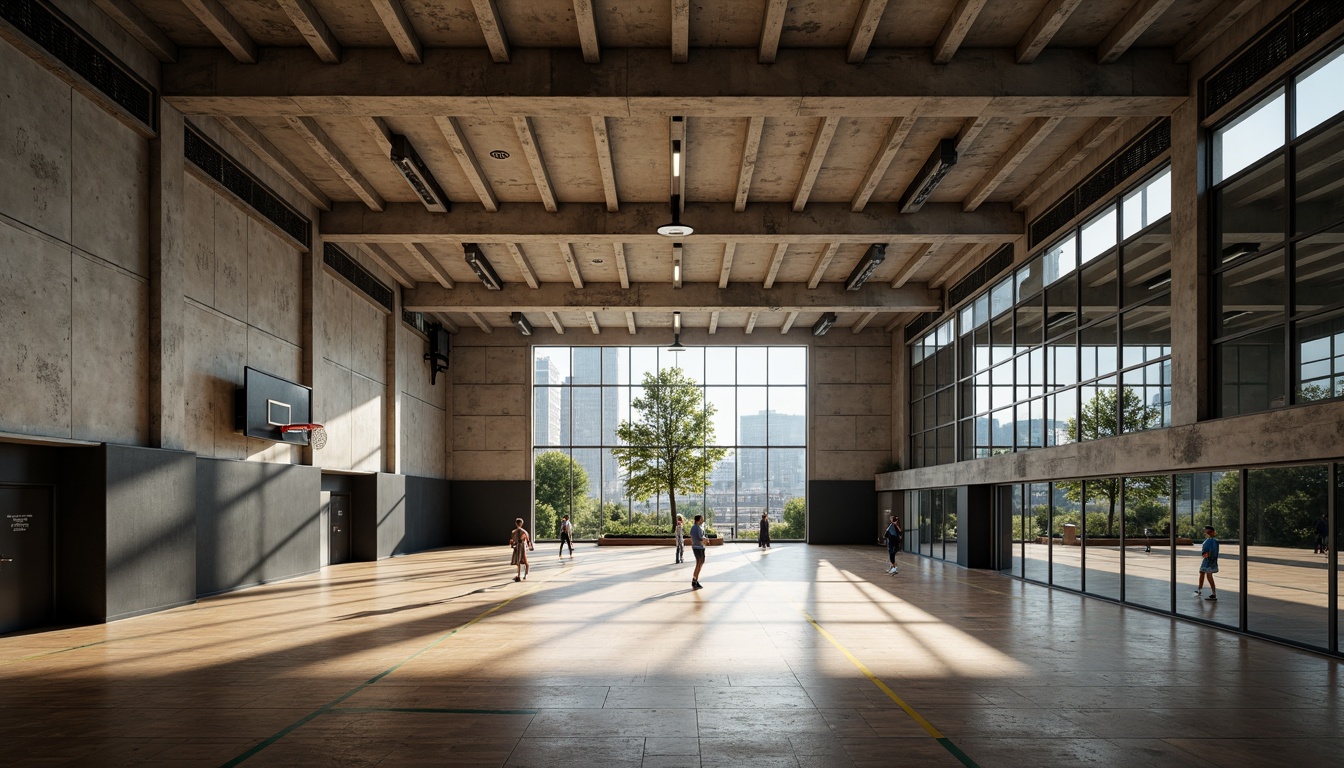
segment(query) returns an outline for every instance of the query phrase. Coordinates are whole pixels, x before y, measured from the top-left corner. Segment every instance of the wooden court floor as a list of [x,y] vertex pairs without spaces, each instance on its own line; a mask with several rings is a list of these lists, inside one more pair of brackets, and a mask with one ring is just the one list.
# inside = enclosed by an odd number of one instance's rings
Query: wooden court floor
[[711,549],[701,591],[689,590],[690,565],[673,565],[671,549],[579,547],[575,558],[560,560],[549,543],[534,553],[530,578],[515,584],[507,547],[451,549],[379,562],[330,567],[320,573],[201,601],[191,606],[105,625],[0,637],[0,765],[277,766],[986,766],[1334,766],[1344,761],[1344,665],[1322,656],[1000,576],[902,554],[900,574],[888,576],[882,548],[781,545],[764,554],[748,543]]

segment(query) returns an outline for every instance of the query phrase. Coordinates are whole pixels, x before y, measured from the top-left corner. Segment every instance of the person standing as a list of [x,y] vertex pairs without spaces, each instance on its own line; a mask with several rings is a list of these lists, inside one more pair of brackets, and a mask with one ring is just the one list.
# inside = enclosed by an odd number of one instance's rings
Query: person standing
[[1314,553],[1319,554],[1328,554],[1328,545],[1329,525],[1325,515],[1321,514],[1315,524],[1315,536]]
[[770,523],[767,512],[763,512],[759,523],[758,544],[759,548],[764,549],[769,549],[771,544],[770,539]]
[[681,514],[676,515],[674,528],[675,544],[676,548],[674,564],[681,564],[684,560],[684,519]]
[[903,531],[899,523],[897,515],[894,514],[890,516],[890,523],[884,533],[884,538],[886,542],[890,564],[890,568],[886,571],[890,574],[894,574],[898,573],[898,568],[896,564],[896,555],[903,543]]
[[1218,572],[1218,565],[1219,543],[1215,536],[1215,528],[1207,525],[1204,529],[1206,538],[1201,547],[1202,561],[1199,570],[1198,586],[1194,592],[1194,596],[1198,597],[1202,595],[1202,590],[1206,577],[1210,588],[1210,593],[1206,601],[1217,601],[1216,589],[1214,574]]
[[691,584],[693,589],[701,589],[702,585],[697,581],[705,561],[705,552],[703,515],[696,515],[691,529],[692,551],[696,563]]
[[572,535],[573,527],[569,515],[564,515],[560,524],[560,548],[558,557],[563,558],[565,546],[568,545],[569,550],[569,554],[572,560],[573,554]]
[[516,518],[515,527],[510,536],[510,544],[513,550],[511,563],[517,567],[516,576],[512,579],[516,582],[527,578],[529,567],[527,556],[527,550],[534,549],[528,533],[523,527],[523,518]]

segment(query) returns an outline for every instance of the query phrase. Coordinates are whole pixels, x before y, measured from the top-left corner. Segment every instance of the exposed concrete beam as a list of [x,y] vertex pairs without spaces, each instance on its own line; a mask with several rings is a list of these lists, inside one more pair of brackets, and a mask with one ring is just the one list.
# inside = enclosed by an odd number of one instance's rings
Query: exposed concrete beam
[[1134,43],[1173,4],[1174,0],[1139,0],[1126,14],[1119,23],[1107,36],[1098,48],[1097,56],[1099,63],[1105,64],[1116,62]]
[[460,326],[450,317],[445,313],[429,313],[431,317],[438,321],[449,333],[456,334],[460,332]]
[[973,244],[965,247],[960,254],[950,260],[938,275],[928,284],[932,287],[937,288],[942,286],[955,275],[959,274],[962,269],[969,263],[974,261],[989,253],[996,246],[991,244]]
[[595,311],[589,311],[585,313],[590,329],[594,335],[600,335],[600,328]]
[[508,37],[499,15],[495,0],[471,0],[477,20],[493,61],[497,63],[510,63],[510,51]]
[[[900,214],[895,203],[871,203],[863,213],[850,212],[848,203],[814,203],[803,213],[794,213],[788,203],[757,203],[736,214],[728,203],[688,203],[683,220],[692,224],[697,231],[682,242],[847,244],[851,243],[1002,242],[1022,235],[1026,223],[1004,203],[983,204],[973,213],[964,213],[959,203],[932,203],[911,214]],[[431,213],[418,203],[389,203],[383,213],[374,213],[361,203],[339,202],[321,216],[324,238],[332,242],[552,243],[561,242],[666,244],[667,239],[655,233],[650,223],[666,220],[666,203],[626,203],[618,213],[607,213],[602,203],[569,203],[556,214],[544,214],[541,204],[512,203],[499,213],[456,207],[449,213]]]
[[988,125],[993,117],[985,115],[973,118],[968,118],[964,123],[956,139],[956,149],[959,154],[968,153],[978,137]]
[[219,41],[239,63],[256,64],[259,55],[257,45],[237,21],[218,0],[181,0],[196,17]]
[[339,63],[341,56],[341,47],[321,16],[308,0],[276,0],[281,9],[286,13],[323,63],[334,64]]
[[565,327],[563,323],[556,312],[549,311],[544,313],[557,334],[563,335],[565,332]]
[[807,285],[809,289],[815,289],[819,283],[824,273],[834,259],[839,247],[840,243],[831,243],[825,249],[815,265]]
[[614,167],[611,147],[605,117],[594,115],[591,119],[593,129],[596,153],[603,185],[604,194],[608,212],[615,212],[619,211],[619,201],[614,173]]
[[750,335],[754,329],[760,314],[760,311],[752,311],[749,315],[748,320],[744,329],[744,333]]
[[779,243],[776,247],[769,267],[763,285],[764,288],[768,289],[772,287],[788,247],[788,243]]
[[[390,49],[346,48],[340,65],[321,64],[306,49],[268,48],[257,65],[243,66],[217,48],[180,49],[178,63],[162,67],[162,89],[166,99],[189,115],[399,115],[408,114],[501,117],[551,115],[662,116],[687,113],[705,117],[896,116],[918,114],[922,117],[1168,115],[1188,98],[1188,67],[1171,62],[1169,50],[1137,49],[1112,66],[1098,65],[1087,50],[1050,48],[1029,68],[1017,67],[1013,48],[964,50],[952,65],[931,65],[927,49],[886,49],[871,52],[861,68],[847,64],[827,49],[797,49],[775,65],[759,66],[754,49],[701,49],[692,63],[672,65],[649,49],[608,49],[600,65],[582,65],[569,49],[514,49],[510,66],[495,64],[471,49],[434,49],[426,52],[423,67],[403,67]],[[751,76],[723,77],[723,72],[749,72]]]
[[744,143],[735,197],[734,210],[740,212],[745,209],[756,164],[764,122],[764,117],[751,117],[748,122],[746,137]]
[[833,138],[840,119],[838,116],[828,116],[822,119],[815,135],[809,155],[809,159],[795,194],[793,206],[795,213],[804,209]]
[[877,318],[878,312],[866,312],[851,326],[851,331],[853,334],[857,334],[863,331],[873,319]]
[[901,289],[938,251],[940,246],[936,244],[925,244],[920,247],[911,257],[907,263],[900,269],[890,285],[891,289]]
[[625,316],[628,330],[631,336],[636,335],[637,331],[635,319],[635,315],[633,311],[626,311]]
[[934,46],[933,61],[937,64],[947,64],[952,60],[985,4],[987,0],[960,0],[948,18]]
[[559,244],[560,253],[570,274],[573,287],[580,289],[584,287],[584,282],[578,268],[573,249],[572,244],[566,242]]
[[864,0],[853,26],[847,48],[847,62],[851,64],[860,63],[865,60],[872,40],[889,0]]
[[493,326],[480,314],[476,312],[466,312],[467,316],[485,333],[493,333]]
[[405,13],[400,0],[369,0],[391,38],[403,61],[412,64],[421,64],[425,55],[421,42]]
[[407,250],[416,261],[431,274],[440,285],[445,288],[454,288],[455,284],[451,276],[435,256],[428,251],[423,245],[416,243],[410,243],[405,246]]
[[1226,0],[1201,19],[1196,25],[1174,48],[1174,59],[1179,63],[1185,63],[1190,61],[1241,18],[1258,4],[1261,0]]
[[244,118],[217,117],[220,124],[247,146],[250,150],[295,188],[302,196],[319,209],[326,211],[331,210],[331,200],[309,177],[295,166],[284,153],[277,148]]
[[716,310],[710,313],[710,319],[708,329],[708,333],[711,335],[716,334],[720,317],[720,311]]
[[486,210],[491,211],[498,211],[498,202],[488,179],[480,167],[477,157],[455,117],[436,116],[435,121],[448,143],[451,150]]
[[619,280],[622,288],[628,289],[630,285],[624,244],[620,242],[615,242],[613,244]]
[[386,156],[390,159],[392,144],[392,131],[381,117],[360,116],[355,119],[365,130],[368,135],[375,143],[378,148],[379,154]]
[[594,10],[592,0],[574,0],[573,4],[583,58],[586,64],[600,64],[600,45],[596,27]]
[[360,244],[361,250],[376,263],[392,276],[399,284],[408,289],[413,288],[417,285],[417,281],[389,254],[381,246],[374,244]]
[[177,47],[163,31],[130,0],[94,0],[99,8],[121,26],[133,37],[162,62],[175,62],[178,56]]
[[312,117],[297,116],[287,118],[287,122],[332,169],[363,202],[370,210],[383,211],[385,207],[384,200],[327,135]]
[[557,209],[557,204],[545,165],[529,117],[514,117],[515,128],[522,146],[540,196],[546,211],[554,213]]
[[767,0],[759,47],[758,61],[762,64],[771,64],[775,62],[777,54],[784,21],[788,6],[788,0]]
[[689,27],[690,5],[689,0],[671,0],[671,60],[675,63],[687,63],[689,54]]
[[914,116],[895,117],[889,126],[882,148],[871,162],[865,176],[851,202],[851,210],[857,212],[862,211],[871,198],[917,120]]
[[1127,118],[1121,117],[1104,117],[1099,119],[1030,185],[1029,189],[1014,201],[1013,208],[1020,211],[1030,205],[1056,182],[1086,158],[1122,126]]
[[736,246],[735,242],[725,242],[721,263],[720,274],[718,285],[721,289],[728,287]]
[[880,285],[868,285],[856,291],[847,291],[840,283],[824,283],[817,289],[808,289],[804,283],[781,283],[768,290],[754,284],[736,283],[724,290],[710,283],[687,283],[679,290],[666,282],[634,283],[628,291],[612,283],[592,283],[582,291],[561,283],[544,283],[535,291],[517,283],[507,283],[498,291],[487,290],[483,285],[463,283],[451,291],[433,283],[422,283],[406,292],[405,306],[412,311],[493,313],[525,309],[532,312],[621,311],[651,312],[695,311],[904,312],[920,312],[941,309],[940,295],[923,284],[912,284],[896,290]]
[[795,311],[790,311],[786,316],[785,320],[780,329],[781,335],[784,335],[788,333],[797,319],[799,312]]
[[901,314],[898,314],[884,326],[884,332],[889,334],[896,330],[905,320],[905,315]]
[[523,275],[525,281],[531,289],[537,289],[540,284],[533,268],[525,254],[519,245],[514,243],[507,243],[506,246],[517,267]]
[[1063,120],[1058,117],[1039,117],[1032,121],[1027,128],[999,158],[995,164],[981,179],[963,203],[963,209],[969,212],[975,210],[1021,165],[1058,126]]
[[1016,51],[1016,59],[1019,64],[1027,64],[1033,62],[1044,49],[1082,0],[1050,0],[1041,10],[1018,43]]

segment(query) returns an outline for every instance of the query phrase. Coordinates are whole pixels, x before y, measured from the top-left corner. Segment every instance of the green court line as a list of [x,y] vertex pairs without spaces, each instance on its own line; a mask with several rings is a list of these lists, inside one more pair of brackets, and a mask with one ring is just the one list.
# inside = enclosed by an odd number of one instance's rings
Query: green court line
[[393,707],[339,707],[326,710],[328,714],[400,713],[455,714],[512,715],[535,715],[540,710],[532,709],[481,709],[447,708]]
[[440,636],[402,661],[383,671],[334,700],[322,706],[254,746],[233,759],[223,764],[222,768],[231,768],[244,762],[321,715],[329,713],[343,702],[377,682],[385,678],[454,635],[498,611],[512,602],[537,590],[544,582],[536,582],[529,588],[494,606],[462,625]]

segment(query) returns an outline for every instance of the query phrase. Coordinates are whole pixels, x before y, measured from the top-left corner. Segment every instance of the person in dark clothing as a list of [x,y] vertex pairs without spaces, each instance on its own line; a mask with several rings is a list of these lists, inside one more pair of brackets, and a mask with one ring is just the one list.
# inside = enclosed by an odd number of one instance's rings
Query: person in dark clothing
[[560,531],[560,553],[558,557],[563,558],[564,547],[568,545],[570,558],[573,558],[573,548],[572,539],[573,525],[570,519],[569,515],[564,515],[559,527]]
[[883,535],[887,545],[889,560],[891,565],[887,572],[890,574],[894,574],[898,573],[898,568],[896,564],[896,555],[903,543],[903,532],[896,515],[891,515],[889,524]]
[[1322,514],[1315,523],[1315,534],[1314,553],[1319,554],[1328,554],[1328,544],[1329,524],[1324,514]]
[[759,524],[758,543],[758,547],[764,549],[769,549],[771,544],[770,537],[770,523],[767,512],[763,512]]
[[702,515],[696,515],[691,529],[692,551],[696,564],[693,572],[692,589],[701,589],[702,585],[698,582],[698,578],[705,562],[705,534]]

